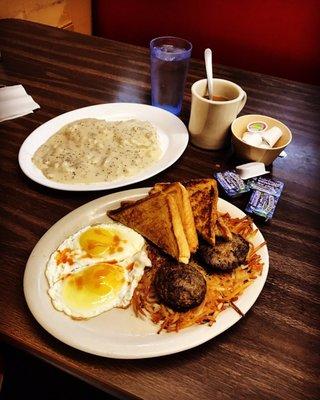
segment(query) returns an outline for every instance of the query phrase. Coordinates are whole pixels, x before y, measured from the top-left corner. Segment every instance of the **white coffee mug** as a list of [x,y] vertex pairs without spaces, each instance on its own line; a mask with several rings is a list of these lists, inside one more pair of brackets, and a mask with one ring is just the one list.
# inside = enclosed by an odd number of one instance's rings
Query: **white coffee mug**
[[218,150],[226,146],[229,141],[229,129],[231,124],[245,105],[247,98],[246,92],[238,85],[228,80],[213,78],[213,90],[214,98],[220,99],[210,100],[204,97],[207,95],[207,79],[203,79],[195,82],[191,87],[192,96],[191,111],[189,124],[189,128],[191,143],[199,147],[206,149]]

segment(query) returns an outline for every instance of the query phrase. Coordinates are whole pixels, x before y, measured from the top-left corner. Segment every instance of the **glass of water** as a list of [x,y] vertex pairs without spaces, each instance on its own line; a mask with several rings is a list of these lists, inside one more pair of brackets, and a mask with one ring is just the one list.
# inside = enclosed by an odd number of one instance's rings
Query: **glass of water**
[[162,108],[173,113],[177,116],[181,111],[184,89],[187,72],[192,49],[192,44],[186,40],[175,37],[168,36],[153,39],[150,43],[151,67],[151,85],[152,105],[158,107]]

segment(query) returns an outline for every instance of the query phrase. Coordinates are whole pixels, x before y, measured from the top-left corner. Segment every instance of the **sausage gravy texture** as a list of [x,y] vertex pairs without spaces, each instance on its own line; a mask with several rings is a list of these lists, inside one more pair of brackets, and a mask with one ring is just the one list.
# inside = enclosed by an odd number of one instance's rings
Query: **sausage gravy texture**
[[46,141],[35,153],[32,159],[33,163],[37,166],[48,179],[58,182],[70,184],[75,183],[93,183],[118,180],[137,174],[154,163],[161,158],[162,153],[155,128],[149,122],[137,120],[117,121],[108,122],[97,119],[83,119],[71,123],[63,127]]

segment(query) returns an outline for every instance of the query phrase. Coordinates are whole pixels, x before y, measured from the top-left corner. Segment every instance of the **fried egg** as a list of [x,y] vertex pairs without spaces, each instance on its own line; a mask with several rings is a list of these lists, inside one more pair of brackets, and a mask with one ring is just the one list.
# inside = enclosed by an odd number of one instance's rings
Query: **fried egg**
[[95,264],[98,262],[119,262],[131,257],[142,249],[145,243],[143,237],[133,230],[124,226],[117,224],[100,224],[83,228],[65,240],[51,256],[48,262],[46,270],[46,275],[50,287],[61,278],[77,270],[86,266]]
[[133,257],[118,263],[99,262],[76,270],[60,279],[50,288],[48,292],[54,306],[57,310],[61,311],[75,319],[87,319],[98,315],[115,307],[125,308],[129,305],[134,291],[140,280],[144,272],[145,265],[151,263],[143,250]]
[[47,264],[46,275],[49,285],[48,293],[54,307],[75,319],[87,319],[98,315],[115,307],[126,307],[130,304],[134,291],[143,275],[145,266],[150,266],[151,263],[144,249],[145,242],[142,236],[131,229],[118,224],[100,224],[83,228],[65,240],[51,256]]

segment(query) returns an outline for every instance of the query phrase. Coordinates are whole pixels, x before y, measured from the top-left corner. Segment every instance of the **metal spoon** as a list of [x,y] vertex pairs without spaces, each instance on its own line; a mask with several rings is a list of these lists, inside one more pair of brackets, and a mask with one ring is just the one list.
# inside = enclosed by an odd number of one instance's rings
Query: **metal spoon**
[[204,52],[205,64],[207,77],[208,91],[209,99],[212,100],[213,100],[213,85],[212,78],[213,80],[212,63],[212,52],[210,48],[206,48]]

